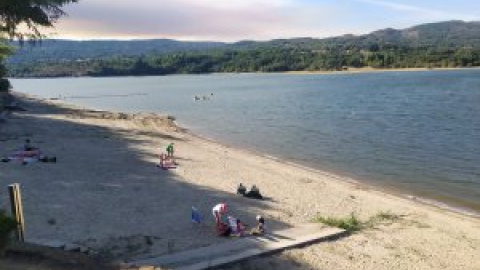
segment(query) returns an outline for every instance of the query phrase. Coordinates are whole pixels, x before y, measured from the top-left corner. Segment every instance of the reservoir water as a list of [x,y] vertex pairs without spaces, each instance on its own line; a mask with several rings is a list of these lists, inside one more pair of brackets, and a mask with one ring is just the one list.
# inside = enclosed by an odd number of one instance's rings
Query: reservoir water
[[14,90],[46,98],[61,98],[64,102],[94,109],[134,112],[159,112],[174,115],[178,123],[197,134],[234,146],[255,151],[314,168],[334,172],[373,184],[475,213],[480,213],[480,69],[470,70],[367,73],[311,74],[236,74],[184,75],[154,77],[78,78],[38,79],[11,79]]

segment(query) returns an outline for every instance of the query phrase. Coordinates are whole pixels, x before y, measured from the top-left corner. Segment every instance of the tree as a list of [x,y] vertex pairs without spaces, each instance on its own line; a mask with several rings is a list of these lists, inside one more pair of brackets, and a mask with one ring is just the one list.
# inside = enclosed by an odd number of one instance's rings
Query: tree
[[[58,19],[67,14],[61,9],[65,4],[77,2],[79,0],[0,0],[0,33],[10,38],[16,38],[21,41],[25,39],[40,39],[44,36],[39,29],[39,27],[52,27],[53,25]],[[26,26],[26,30],[19,30],[19,26],[23,25]]]
[[0,40],[0,93],[3,92],[8,92],[8,91],[11,87],[11,86],[8,80],[3,77],[5,77],[7,72],[6,68],[3,63],[3,62],[7,56],[11,54],[11,48],[6,44]]
[[[9,81],[4,78],[6,71],[3,60],[12,52],[7,44],[6,38],[14,39],[15,38],[22,42],[26,39],[35,41],[44,37],[39,28],[42,27],[51,27],[58,19],[67,14],[61,9],[65,4],[77,2],[79,0],[0,0],[0,91],[8,91],[10,87]],[[23,26],[27,28],[19,28]]]

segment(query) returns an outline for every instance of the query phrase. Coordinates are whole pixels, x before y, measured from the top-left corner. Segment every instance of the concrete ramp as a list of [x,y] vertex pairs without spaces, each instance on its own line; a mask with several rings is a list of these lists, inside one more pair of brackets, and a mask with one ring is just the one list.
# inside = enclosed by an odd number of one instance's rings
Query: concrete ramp
[[256,256],[277,252],[287,249],[310,244],[315,242],[337,238],[346,234],[345,230],[335,228],[323,227],[317,224],[308,224],[308,225],[270,233],[263,236],[250,236],[242,238],[232,238],[231,241],[217,245],[165,255],[160,257],[136,261],[128,264],[133,267],[143,267],[147,266],[154,267],[160,267],[164,269],[191,270],[201,270],[233,263]]

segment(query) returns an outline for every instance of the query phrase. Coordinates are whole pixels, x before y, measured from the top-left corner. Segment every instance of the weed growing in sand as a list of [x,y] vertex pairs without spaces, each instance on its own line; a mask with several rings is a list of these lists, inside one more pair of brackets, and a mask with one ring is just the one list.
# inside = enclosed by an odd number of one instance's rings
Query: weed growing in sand
[[379,223],[392,222],[396,221],[400,219],[400,216],[399,216],[388,211],[386,212],[382,211],[371,217],[365,222],[364,227],[367,228],[372,228]]
[[353,213],[348,217],[344,218],[322,217],[320,216],[316,218],[315,219],[316,222],[320,222],[326,225],[343,229],[347,231],[352,232],[360,230],[362,227],[362,223]]
[[357,218],[353,212],[350,216],[344,218],[340,218],[326,217],[319,216],[314,219],[314,222],[319,222],[329,226],[336,227],[343,229],[349,232],[355,232],[360,230],[374,227],[376,224],[387,221],[391,221],[392,222],[398,220],[400,217],[397,215],[390,212],[379,212],[379,213],[371,217],[367,221],[362,221],[358,218]]
[[388,221],[395,221],[400,219],[400,216],[392,213],[389,211],[386,212],[382,211],[380,212],[371,218],[369,219],[377,222]]

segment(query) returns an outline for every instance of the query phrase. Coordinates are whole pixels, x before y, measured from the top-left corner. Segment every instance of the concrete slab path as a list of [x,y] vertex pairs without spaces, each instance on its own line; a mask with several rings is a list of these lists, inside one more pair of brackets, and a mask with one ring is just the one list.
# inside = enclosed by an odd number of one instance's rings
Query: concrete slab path
[[340,237],[346,234],[345,230],[336,228],[324,227],[318,224],[308,224],[306,225],[271,233],[261,236],[249,236],[241,238],[232,238],[233,241],[217,245],[199,248],[166,255],[160,257],[130,262],[128,266],[135,267],[161,267],[161,269],[196,270],[206,269],[236,262],[256,256],[277,252],[290,248],[306,245],[315,242]]

